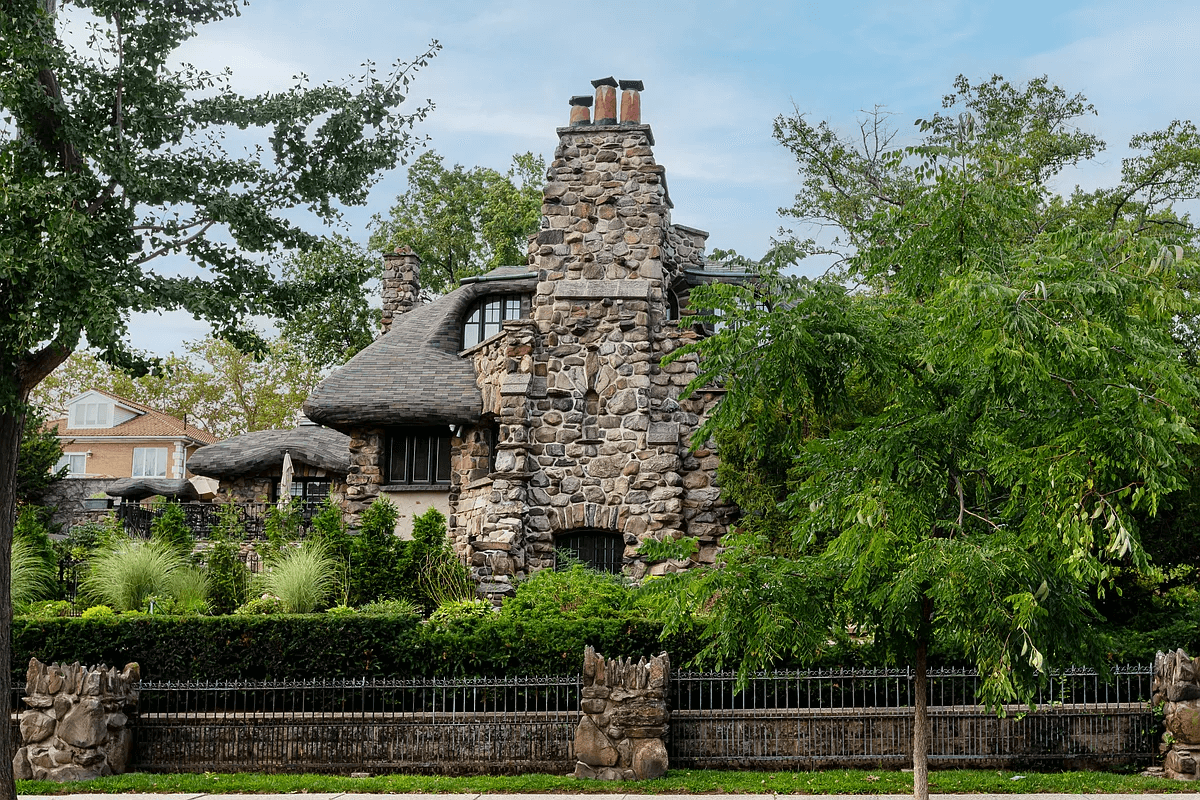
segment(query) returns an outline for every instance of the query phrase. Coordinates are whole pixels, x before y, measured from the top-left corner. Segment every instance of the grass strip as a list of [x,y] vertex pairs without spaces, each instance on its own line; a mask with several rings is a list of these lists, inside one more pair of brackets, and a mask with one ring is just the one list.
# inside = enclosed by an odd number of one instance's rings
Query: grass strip
[[[546,774],[453,777],[412,775],[383,775],[366,778],[313,774],[162,774],[134,773],[66,784],[43,781],[17,781],[18,794],[37,795],[92,793],[207,793],[211,794],[314,793],[521,793],[740,794],[911,794],[912,773],[887,770],[827,770],[814,772],[693,770],[671,770],[663,779],[607,783]],[[1195,793],[1199,785],[1119,772],[1020,772],[985,770],[941,770],[930,774],[930,790],[937,793],[1031,794],[1036,793],[1085,794]]]

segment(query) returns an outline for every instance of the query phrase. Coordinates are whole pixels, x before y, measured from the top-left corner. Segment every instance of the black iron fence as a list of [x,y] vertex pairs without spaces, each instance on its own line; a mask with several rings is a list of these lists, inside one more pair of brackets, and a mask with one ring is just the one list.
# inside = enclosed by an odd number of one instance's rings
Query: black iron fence
[[[581,679],[577,676],[403,680],[383,679],[282,682],[142,682],[135,731],[134,769],[145,771],[411,771],[440,773],[566,771],[573,768],[572,736],[580,715]],[[755,675],[740,692],[734,674],[678,672],[671,680],[668,749],[673,766],[759,767],[904,766],[911,760],[913,677],[910,670],[813,670]],[[1160,731],[1148,705],[1151,669],[1141,665],[1116,668],[1108,680],[1085,668],[1057,672],[1035,697],[1035,710],[1011,705],[1001,717],[977,704],[980,679],[971,669],[930,670],[931,761],[993,767],[1081,764],[1134,764],[1151,762]],[[25,687],[15,686],[14,702]]]
[[[152,522],[166,510],[166,504],[159,502],[123,502],[114,508],[116,515],[130,535],[142,538],[150,538]],[[179,504],[184,512],[186,525],[197,539],[207,539],[218,522],[219,514],[225,504],[201,502],[184,502]],[[245,539],[263,539],[265,535],[265,523],[268,512],[275,504],[261,502],[227,504],[236,511],[238,522],[245,531]],[[302,533],[306,532],[307,525],[313,515],[311,509],[306,509],[301,522]]]
[[[753,676],[739,693],[735,674],[678,673],[672,682],[670,757],[679,766],[745,767],[898,766],[910,763],[915,689],[912,670],[801,670]],[[972,669],[930,669],[927,686],[932,732],[930,760],[988,767],[1108,763],[1142,763],[1151,761],[1160,730],[1149,706],[1151,667],[1138,665],[1115,668],[1107,680],[1090,669],[1074,668],[1053,675],[1034,697],[1034,710],[1015,704],[993,712],[983,708],[977,700],[981,679]]]

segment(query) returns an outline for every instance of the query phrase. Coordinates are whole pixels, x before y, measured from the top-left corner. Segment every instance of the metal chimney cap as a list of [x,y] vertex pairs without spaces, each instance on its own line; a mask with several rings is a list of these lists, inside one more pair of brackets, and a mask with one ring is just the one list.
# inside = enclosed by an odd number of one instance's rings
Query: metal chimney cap
[[569,105],[574,106],[579,106],[590,107],[593,102],[593,97],[590,95],[585,95],[581,96],[573,96],[570,98]]
[[623,90],[627,90],[644,91],[644,86],[643,81],[639,80],[623,80],[625,79],[619,81],[619,87]]
[[590,81],[594,88],[598,88],[602,86],[610,86],[616,88],[618,84],[615,78],[610,76],[605,78],[598,79]]

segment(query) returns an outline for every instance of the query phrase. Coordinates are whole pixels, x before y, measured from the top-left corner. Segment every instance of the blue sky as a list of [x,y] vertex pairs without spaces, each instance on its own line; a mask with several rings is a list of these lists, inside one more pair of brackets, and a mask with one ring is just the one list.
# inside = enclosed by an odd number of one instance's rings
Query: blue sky
[[[1193,2],[962,2],[935,0],[924,2],[730,2],[576,3],[533,0],[411,0],[336,2],[325,0],[253,0],[239,18],[205,27],[185,48],[184,59],[209,69],[232,67],[235,87],[246,93],[286,88],[300,71],[319,81],[344,78],[369,59],[382,64],[418,55],[433,38],[444,48],[416,80],[412,101],[431,100],[437,107],[420,129],[448,162],[506,168],[512,154],[529,150],[552,157],[556,126],[566,124],[569,96],[591,92],[590,79],[608,76],[644,80],[643,119],[655,129],[657,160],[667,168],[677,222],[709,230],[711,245],[758,256],[782,223],[776,209],[789,204],[798,186],[793,159],[770,138],[772,120],[795,109],[851,131],[861,110],[880,103],[891,112],[902,137],[910,135],[912,119],[932,113],[958,73],[980,80],[996,72],[1016,81],[1044,74],[1067,89],[1085,93],[1100,113],[1083,124],[1109,144],[1098,162],[1064,177],[1065,185],[1101,186],[1116,178],[1130,134],[1164,127],[1174,118],[1194,118],[1200,80],[1200,4]],[[163,353],[206,331],[184,314],[135,319],[131,331],[134,346]],[[403,169],[387,176],[372,192],[368,207],[348,211],[346,233],[364,242],[371,213],[384,212],[404,186]]]

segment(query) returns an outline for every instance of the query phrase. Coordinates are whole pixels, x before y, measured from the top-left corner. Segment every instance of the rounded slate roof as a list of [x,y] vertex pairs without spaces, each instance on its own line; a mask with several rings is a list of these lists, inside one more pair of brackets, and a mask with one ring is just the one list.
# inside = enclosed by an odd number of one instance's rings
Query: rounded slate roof
[[217,479],[230,479],[282,467],[284,452],[290,453],[293,461],[316,467],[340,475],[346,475],[350,467],[349,437],[337,431],[315,425],[301,425],[291,430],[269,430],[252,432],[221,441],[198,449],[188,458],[187,469],[194,474]]
[[132,500],[139,500],[158,495],[185,500],[198,500],[198,492],[188,479],[133,477],[117,480],[104,490],[109,496],[126,498]]
[[464,424],[478,421],[482,414],[482,395],[477,385],[473,359],[459,356],[462,319],[476,301],[488,295],[532,291],[536,285],[536,278],[517,278],[516,268],[500,268],[435,300],[395,317],[390,332],[380,337],[317,385],[304,404],[303,411],[311,420],[340,429],[371,426]]

